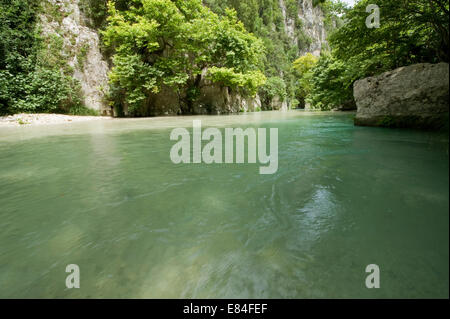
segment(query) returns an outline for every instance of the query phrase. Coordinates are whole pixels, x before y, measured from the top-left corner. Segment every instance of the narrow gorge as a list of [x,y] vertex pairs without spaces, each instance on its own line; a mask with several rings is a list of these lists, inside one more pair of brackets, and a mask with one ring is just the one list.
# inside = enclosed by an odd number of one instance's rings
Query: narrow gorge
[[[275,13],[273,19],[261,22],[263,30],[272,30],[282,46],[279,50],[283,64],[279,64],[275,61],[270,61],[270,56],[266,57],[265,74],[269,77],[280,79],[281,83],[280,92],[267,94],[264,90],[253,96],[247,92],[220,84],[213,83],[206,77],[207,69],[203,70],[197,85],[198,91],[195,100],[189,101],[188,88],[178,89],[164,85],[157,94],[148,94],[145,103],[133,115],[138,116],[151,116],[193,114],[224,114],[265,110],[285,110],[296,106],[294,101],[292,72],[290,64],[296,57],[309,53],[319,56],[322,48],[328,46],[326,39],[327,33],[324,21],[324,14],[320,6],[313,6],[313,0],[286,1],[281,0],[270,3]],[[39,26],[49,52],[64,65],[62,70],[80,83],[83,101],[85,106],[104,115],[129,115],[126,104],[119,110],[113,108],[108,100],[109,87],[108,74],[113,66],[110,53],[105,51],[101,41],[101,34],[105,21],[96,25],[92,16],[92,11],[99,8],[89,8],[90,0],[44,0],[44,9],[40,16]],[[238,16],[244,14],[238,2],[230,1],[229,5],[236,9]],[[204,1],[217,13],[222,13],[221,9],[209,1]],[[273,35],[266,35],[259,29],[256,34],[270,40]],[[107,1],[102,1],[105,5],[100,8],[105,9]],[[99,18],[105,20],[106,16]],[[219,5],[224,5],[226,1]]]
[[[225,316],[230,307],[241,318],[285,318],[278,310],[286,299],[301,312],[294,299],[449,299],[449,4],[447,0],[17,0],[0,0],[0,299],[178,299],[177,303],[151,303],[150,316],[157,308],[169,317],[207,315]],[[223,310],[214,300],[225,299]],[[234,299],[250,299],[236,305]]]

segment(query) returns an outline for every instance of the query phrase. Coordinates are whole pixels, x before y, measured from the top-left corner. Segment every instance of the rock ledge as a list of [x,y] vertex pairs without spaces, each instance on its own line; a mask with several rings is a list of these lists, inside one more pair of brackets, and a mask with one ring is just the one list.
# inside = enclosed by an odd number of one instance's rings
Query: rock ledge
[[354,96],[358,109],[355,119],[355,125],[407,128],[432,129],[448,129],[449,113],[449,63],[430,64],[426,63],[403,67],[375,76],[356,81],[354,85]]

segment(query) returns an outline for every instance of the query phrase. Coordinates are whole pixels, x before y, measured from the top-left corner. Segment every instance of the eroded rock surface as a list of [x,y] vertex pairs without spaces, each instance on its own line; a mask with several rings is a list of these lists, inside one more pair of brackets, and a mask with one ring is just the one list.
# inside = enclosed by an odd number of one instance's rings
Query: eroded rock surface
[[87,26],[87,19],[80,11],[79,0],[46,0],[49,10],[40,16],[40,26],[44,37],[57,37],[63,40],[63,45],[61,54],[65,57],[67,64],[73,70],[73,74],[69,74],[79,81],[82,93],[86,107],[96,110],[101,114],[106,115],[111,111],[104,101],[104,97],[107,92],[108,86],[108,76],[109,68],[107,63],[100,51],[100,40],[97,32]]
[[355,82],[354,87],[354,96],[358,109],[355,121],[355,125],[366,126],[401,127],[429,129],[437,129],[448,128],[449,112],[449,64],[445,63],[433,64],[424,63],[403,67],[382,74],[378,76],[366,78]]

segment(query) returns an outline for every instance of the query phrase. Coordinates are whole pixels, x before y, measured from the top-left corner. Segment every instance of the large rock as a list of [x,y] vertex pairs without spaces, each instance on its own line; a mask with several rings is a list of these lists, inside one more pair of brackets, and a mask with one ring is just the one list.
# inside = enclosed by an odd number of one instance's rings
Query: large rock
[[277,95],[271,100],[270,105],[271,110],[279,110],[284,111],[288,110],[287,100],[281,98],[281,97]]
[[229,88],[224,86],[216,85],[210,83],[207,85],[203,84],[200,89],[200,93],[198,97],[192,104],[192,113],[200,115],[215,114],[222,114],[235,113],[239,112],[239,105],[235,105],[234,101]]
[[199,96],[193,103],[192,114],[229,114],[241,112],[252,112],[261,110],[261,101],[258,95],[254,97],[245,94],[238,89],[232,89],[228,87],[219,85],[218,84],[209,83],[201,87]]
[[358,109],[355,121],[355,125],[368,126],[403,127],[429,129],[437,129],[448,128],[449,102],[449,64],[445,63],[437,64],[417,64],[396,69],[382,74],[378,76],[366,78],[355,82],[354,87],[354,96]]
[[265,111],[271,111],[275,110],[286,111],[289,109],[289,105],[287,100],[277,95],[270,97],[264,94],[263,94],[261,98],[262,98],[261,103],[261,109]]
[[188,97],[186,89],[177,90],[171,87],[163,85],[159,93],[149,95],[142,107],[134,110],[133,113],[129,113],[128,107],[124,104],[123,115],[141,117],[145,116],[186,115],[209,115],[230,114],[234,113],[260,111],[261,109],[261,101],[258,95],[254,97],[245,94],[239,90],[202,80],[198,95],[194,101],[188,102]]

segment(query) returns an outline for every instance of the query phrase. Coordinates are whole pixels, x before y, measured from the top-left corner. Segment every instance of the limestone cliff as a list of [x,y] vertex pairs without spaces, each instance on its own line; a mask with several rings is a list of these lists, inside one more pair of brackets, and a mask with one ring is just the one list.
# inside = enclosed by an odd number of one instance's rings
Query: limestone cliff
[[[298,54],[300,56],[310,52],[314,55],[319,56],[322,49],[327,46],[327,41],[326,39],[327,35],[324,23],[324,14],[320,6],[313,6],[313,0],[297,0],[296,17],[289,16],[287,12],[286,1],[284,0],[279,0],[280,7],[282,11],[284,23],[284,29],[286,34],[291,41],[293,45],[299,44],[299,49]],[[308,39],[305,43],[299,43],[299,33],[295,31],[298,27],[295,20],[297,18],[301,23],[301,28],[300,33]]]
[[[105,115],[113,113],[105,98],[108,88],[108,77],[109,67],[100,50],[99,31],[89,27],[93,25],[80,9],[83,0],[42,0],[46,9],[40,16],[40,26],[42,30],[43,37],[49,39],[48,43],[55,40],[62,42],[60,53],[67,66],[64,72],[79,81],[85,105]],[[278,12],[266,27],[285,34],[279,34],[269,41],[284,41],[282,45],[274,42],[274,48],[282,47],[279,52],[273,54],[282,62],[268,60],[270,65],[266,66],[265,72],[267,76],[276,76],[285,77],[290,72],[292,60],[308,52],[318,55],[326,44],[326,30],[324,24],[324,14],[319,6],[313,6],[312,0],[273,0],[272,4]],[[205,82],[201,89],[198,100],[186,105],[185,92],[173,92],[168,88],[164,88],[158,96],[149,96],[145,107],[138,113],[142,116],[155,115],[198,114],[219,114],[258,110],[262,109],[285,110],[290,106],[290,100],[284,100],[277,96],[267,103],[257,96],[254,98],[245,96],[239,91]],[[261,15],[261,10],[269,10],[260,3],[261,8],[254,14]],[[294,82],[290,78],[285,78],[286,85]],[[244,8],[237,6],[236,10],[240,13]],[[264,37],[263,33],[254,32],[260,37]],[[126,105],[123,110],[126,116]]]
[[40,27],[42,31],[42,36],[48,40],[47,42],[49,46],[55,41],[61,43],[59,55],[65,60],[67,66],[66,71],[73,74],[66,74],[73,76],[80,84],[85,106],[105,115],[111,113],[106,103],[104,97],[108,88],[108,64],[101,54],[100,49],[99,36],[96,30],[91,29],[87,25],[87,19],[80,10],[79,4],[79,0],[43,0],[44,11],[40,16]]

